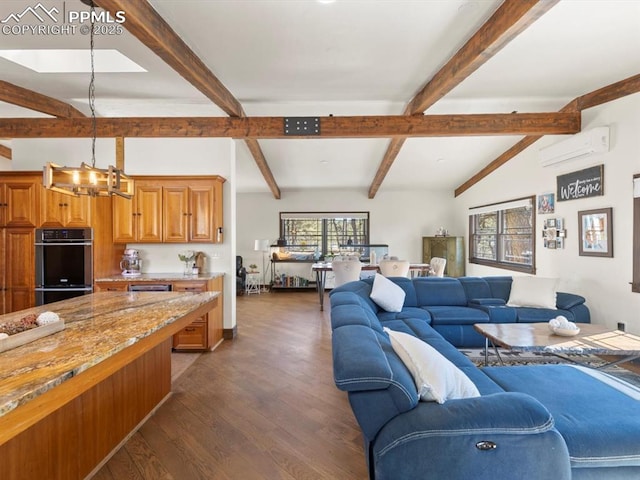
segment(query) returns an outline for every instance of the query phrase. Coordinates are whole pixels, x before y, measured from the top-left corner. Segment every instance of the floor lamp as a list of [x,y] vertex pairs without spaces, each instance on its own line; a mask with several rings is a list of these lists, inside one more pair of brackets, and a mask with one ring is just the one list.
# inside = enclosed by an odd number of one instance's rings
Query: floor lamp
[[254,251],[262,251],[262,291],[266,291],[268,290],[266,286],[265,279],[266,268],[265,255],[269,250],[270,244],[268,239],[259,239],[255,240],[254,247]]

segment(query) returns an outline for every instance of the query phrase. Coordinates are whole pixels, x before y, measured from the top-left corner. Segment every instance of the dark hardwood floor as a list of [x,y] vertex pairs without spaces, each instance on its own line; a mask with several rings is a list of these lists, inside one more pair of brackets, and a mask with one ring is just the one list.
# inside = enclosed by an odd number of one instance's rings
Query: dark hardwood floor
[[201,355],[173,385],[173,394],[93,478],[97,480],[154,479],[225,479],[240,480],[263,479],[316,479],[365,480],[367,476],[360,432],[349,407],[346,394],[338,390],[333,384],[329,311],[320,312],[315,292],[279,292],[238,297],[237,310],[238,337],[232,341],[224,341],[215,351]]

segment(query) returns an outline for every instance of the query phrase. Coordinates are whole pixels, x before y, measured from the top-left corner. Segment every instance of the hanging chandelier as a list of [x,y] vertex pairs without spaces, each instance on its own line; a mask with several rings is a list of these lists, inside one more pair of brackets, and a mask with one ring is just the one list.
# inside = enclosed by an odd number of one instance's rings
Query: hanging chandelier
[[133,195],[134,187],[134,180],[125,175],[123,171],[111,165],[106,169],[95,168],[95,152],[97,133],[95,106],[95,79],[94,56],[94,38],[95,6],[92,0],[86,1],[82,2],[89,4],[91,9],[90,18],[91,23],[90,38],[90,50],[91,72],[89,87],[89,104],[91,112],[92,126],[92,139],[91,164],[82,163],[79,167],[65,167],[50,162],[44,167],[43,178],[43,184],[45,188],[65,194],[76,196],[86,195],[95,197],[117,195],[130,199]]

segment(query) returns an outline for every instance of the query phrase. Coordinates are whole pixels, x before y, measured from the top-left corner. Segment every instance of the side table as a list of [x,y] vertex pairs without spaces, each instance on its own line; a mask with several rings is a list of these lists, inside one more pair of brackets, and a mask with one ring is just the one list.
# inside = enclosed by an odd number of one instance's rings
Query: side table
[[255,294],[260,294],[260,272],[247,272],[246,278],[245,291],[246,295]]

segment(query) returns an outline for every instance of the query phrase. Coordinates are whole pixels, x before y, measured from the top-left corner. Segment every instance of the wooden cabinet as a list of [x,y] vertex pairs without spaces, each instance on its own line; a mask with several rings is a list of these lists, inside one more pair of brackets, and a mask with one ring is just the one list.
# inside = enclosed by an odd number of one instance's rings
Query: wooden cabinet
[[223,277],[218,277],[207,281],[190,281],[174,282],[172,286],[173,291],[200,292],[211,290],[220,292],[216,308],[212,310],[202,317],[196,320],[179,332],[173,337],[173,349],[183,351],[195,350],[200,351],[213,349],[222,341],[223,335]]
[[114,197],[114,215],[113,230],[115,243],[159,243],[221,243],[223,228],[222,190],[223,178],[217,176],[195,177],[135,177],[136,187],[133,201]]
[[10,179],[0,182],[0,227],[4,226],[11,227],[35,227],[37,223],[37,206],[39,199],[39,192],[42,187],[37,183],[35,178],[27,176],[22,177],[13,175]]
[[162,242],[162,187],[144,182],[136,182],[135,193],[132,199],[128,199],[118,196],[113,196],[113,231],[114,243],[128,243],[132,242],[147,243],[157,243]]
[[40,221],[40,226],[51,227],[91,227],[92,205],[92,198],[87,196],[80,196],[76,197],[49,190],[43,188],[41,196]]
[[442,236],[434,236],[432,237],[423,237],[423,263],[429,263],[432,257],[438,257],[445,258],[447,261],[445,268],[445,276],[456,277],[464,276],[465,272],[465,264],[464,241],[464,237]]
[[94,291],[125,291],[129,290],[130,285],[150,283],[170,283],[172,291],[189,292],[220,291],[216,307],[174,335],[172,343],[173,349],[180,351],[201,351],[212,350],[223,340],[223,279],[223,275],[210,279],[177,280],[167,281],[167,279],[159,278],[155,281],[151,280],[96,281],[94,285]]
[[105,281],[107,282],[95,282],[94,287],[94,292],[109,291],[128,291],[129,289],[130,282]]
[[19,228],[11,227],[0,229],[0,251],[2,264],[0,268],[0,288],[2,296],[2,314],[33,307],[35,303],[35,253],[34,248],[35,234],[33,228]]

